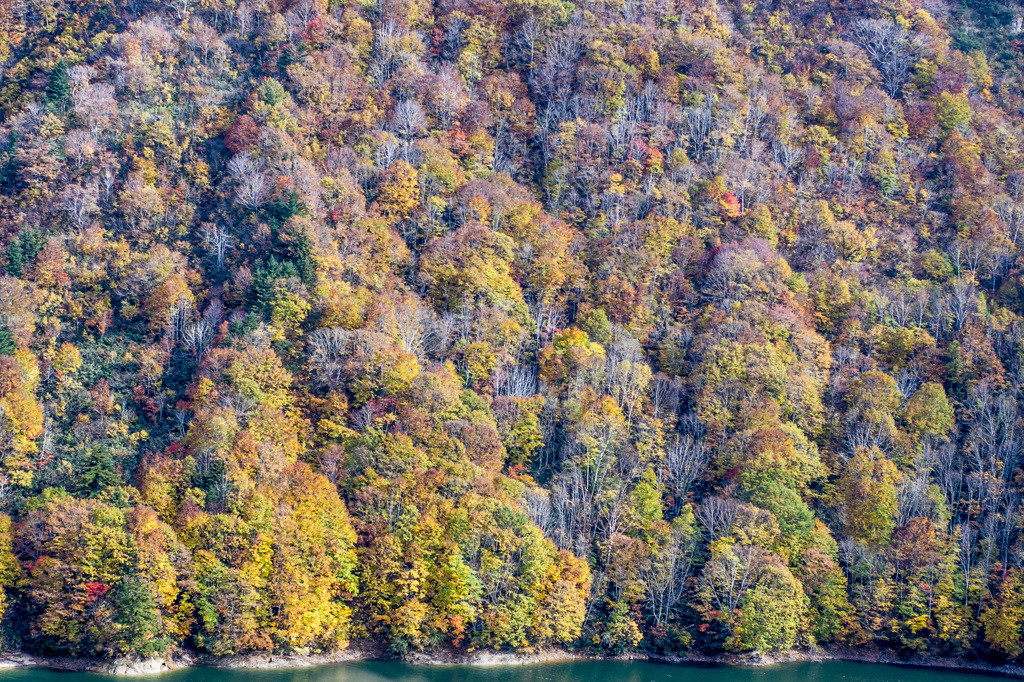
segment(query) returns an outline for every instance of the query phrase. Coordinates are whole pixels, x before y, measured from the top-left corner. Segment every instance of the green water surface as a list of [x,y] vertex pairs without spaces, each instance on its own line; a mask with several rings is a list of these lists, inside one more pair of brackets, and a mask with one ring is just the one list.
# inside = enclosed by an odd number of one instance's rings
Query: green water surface
[[[797,663],[766,667],[751,667],[676,665],[642,662],[586,661],[501,667],[450,666],[421,666],[390,662],[362,662],[315,667],[269,670],[231,670],[195,668],[143,679],[164,682],[380,682],[384,681],[411,682],[788,682],[978,682],[1000,678],[983,674],[845,662]],[[36,669],[14,669],[0,672],[0,682],[97,682],[116,678],[84,673],[74,673]]]

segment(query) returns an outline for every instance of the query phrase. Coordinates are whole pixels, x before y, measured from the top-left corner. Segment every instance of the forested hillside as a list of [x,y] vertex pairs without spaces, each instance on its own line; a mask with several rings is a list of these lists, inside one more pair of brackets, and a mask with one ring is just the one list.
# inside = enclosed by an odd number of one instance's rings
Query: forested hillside
[[4,647],[42,654],[105,657],[187,650],[210,654],[329,652],[352,644],[391,651],[568,648],[594,653],[760,652],[816,645],[888,648],[898,653],[980,657],[996,663],[1024,658],[1024,259],[1023,10],[1008,1],[924,0],[0,0],[0,576]]

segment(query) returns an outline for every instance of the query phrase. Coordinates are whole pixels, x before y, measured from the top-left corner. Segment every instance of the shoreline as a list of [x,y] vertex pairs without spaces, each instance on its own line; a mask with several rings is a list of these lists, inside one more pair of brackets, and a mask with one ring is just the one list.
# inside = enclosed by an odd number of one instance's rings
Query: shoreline
[[18,652],[0,654],[0,670],[18,667],[32,667],[130,677],[146,677],[188,668],[275,669],[308,667],[374,660],[397,660],[413,665],[491,667],[534,665],[572,661],[646,661],[678,665],[685,664],[765,667],[789,663],[841,661],[930,669],[984,673],[1024,679],[1024,665],[998,665],[978,660],[933,656],[898,657],[893,652],[881,649],[862,650],[838,648],[798,649],[785,652],[716,655],[693,653],[681,656],[635,653],[618,656],[600,656],[560,649],[547,649],[531,652],[492,651],[415,653],[396,659],[370,648],[354,648],[327,654],[289,655],[243,655],[218,657],[181,652],[165,657],[145,659],[120,658],[111,660],[63,657],[40,657]]

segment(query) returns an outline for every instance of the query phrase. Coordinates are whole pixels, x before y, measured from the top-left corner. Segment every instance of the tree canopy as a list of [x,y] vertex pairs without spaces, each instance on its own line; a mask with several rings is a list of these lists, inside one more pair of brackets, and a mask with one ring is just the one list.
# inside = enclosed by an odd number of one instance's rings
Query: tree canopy
[[1024,264],[1017,246],[1024,223],[1024,10],[1015,2],[774,0],[485,0],[348,2],[344,0],[0,0],[0,630],[4,646],[53,656],[153,656],[184,649],[215,655],[328,652],[359,644],[394,653],[561,647],[598,654],[760,652],[826,644],[1024,662],[1024,463],[1020,381],[1024,346]]

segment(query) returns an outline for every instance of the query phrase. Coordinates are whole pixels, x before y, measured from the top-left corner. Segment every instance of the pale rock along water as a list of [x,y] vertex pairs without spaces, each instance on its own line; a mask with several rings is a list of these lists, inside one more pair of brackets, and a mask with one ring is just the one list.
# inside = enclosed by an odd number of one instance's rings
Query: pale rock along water
[[[336,664],[315,667],[261,670],[247,669],[220,669],[197,667],[138,678],[162,682],[557,682],[982,682],[995,679],[991,674],[848,662],[795,663],[764,667],[749,667],[680,665],[645,662],[593,661],[581,661],[513,666],[421,665],[376,661]],[[18,668],[0,672],[0,682],[99,682],[106,678],[89,673],[72,673],[33,668]]]

